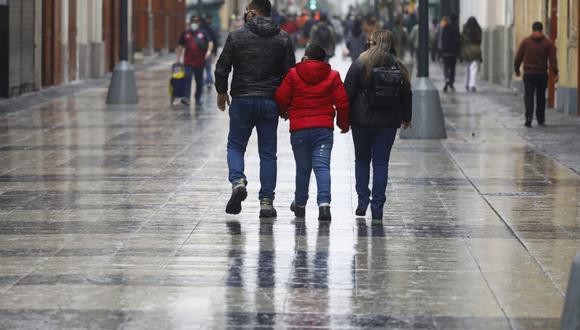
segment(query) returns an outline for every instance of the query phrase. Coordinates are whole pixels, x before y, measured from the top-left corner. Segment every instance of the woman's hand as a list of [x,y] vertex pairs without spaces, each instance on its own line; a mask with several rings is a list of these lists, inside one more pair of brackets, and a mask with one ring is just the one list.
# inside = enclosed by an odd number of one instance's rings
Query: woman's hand
[[401,126],[401,128],[406,129],[410,128],[412,127],[411,122],[402,121]]

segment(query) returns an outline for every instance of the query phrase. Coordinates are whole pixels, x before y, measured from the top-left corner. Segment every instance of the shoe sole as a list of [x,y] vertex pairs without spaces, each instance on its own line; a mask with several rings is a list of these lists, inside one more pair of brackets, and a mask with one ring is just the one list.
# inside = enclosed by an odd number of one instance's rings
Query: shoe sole
[[235,189],[234,190],[226,207],[226,213],[231,214],[238,214],[240,213],[242,209],[241,202],[245,200],[247,196],[247,191],[245,187],[240,187]]

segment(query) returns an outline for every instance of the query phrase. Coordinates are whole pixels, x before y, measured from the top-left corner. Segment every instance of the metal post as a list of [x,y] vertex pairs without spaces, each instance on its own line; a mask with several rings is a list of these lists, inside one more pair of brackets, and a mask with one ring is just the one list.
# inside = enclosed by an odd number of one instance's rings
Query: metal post
[[419,39],[418,62],[418,77],[429,77],[429,56],[428,52],[429,46],[429,25],[428,10],[428,6],[422,4],[427,1],[423,1],[419,8]]
[[429,31],[428,8],[428,0],[420,0],[419,5],[419,36],[420,46],[419,51],[418,76],[413,82],[413,98],[412,103],[413,107],[412,122],[412,128],[400,131],[400,138],[428,139],[437,139],[446,138],[446,131],[444,118],[438,91],[429,78],[428,53],[428,35]]
[[120,61],[128,61],[128,0],[121,0],[121,17],[120,21],[121,27]]
[[121,0],[121,34],[120,57],[120,62],[115,66],[109,87],[107,98],[107,104],[125,105],[130,104],[136,104],[139,102],[134,74],[132,66],[128,61],[129,49],[128,37],[129,29],[129,20],[128,1],[132,0]]

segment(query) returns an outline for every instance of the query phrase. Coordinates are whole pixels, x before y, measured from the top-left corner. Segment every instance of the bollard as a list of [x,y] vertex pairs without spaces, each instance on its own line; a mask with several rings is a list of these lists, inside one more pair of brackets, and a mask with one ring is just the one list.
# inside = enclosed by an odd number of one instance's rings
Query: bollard
[[580,251],[576,256],[573,262],[570,274],[566,297],[561,322],[561,329],[564,330],[580,329]]
[[438,139],[447,138],[444,118],[438,91],[431,81],[428,77],[422,77],[414,79],[413,86],[413,109],[412,128],[404,130],[400,129],[400,138],[417,139]]
[[139,101],[133,68],[129,62],[125,61],[121,61],[116,66],[113,73],[109,87],[107,97],[107,104],[121,105],[126,104],[137,104]]
[[428,0],[420,0],[419,7],[419,43],[417,73],[417,77],[413,82],[413,115],[410,129],[401,130],[400,135],[401,138],[427,139],[437,139],[446,138],[446,134],[445,123],[438,91],[429,78],[429,43]]

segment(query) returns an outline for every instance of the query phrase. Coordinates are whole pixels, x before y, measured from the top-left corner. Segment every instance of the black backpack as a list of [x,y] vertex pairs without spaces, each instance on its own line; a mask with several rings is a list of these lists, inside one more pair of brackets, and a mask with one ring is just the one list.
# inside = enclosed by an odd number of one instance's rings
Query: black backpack
[[319,44],[323,44],[326,45],[332,43],[333,37],[334,37],[332,32],[331,29],[328,24],[318,24],[315,31],[316,35],[316,39]]
[[366,90],[366,94],[369,107],[375,109],[383,111],[397,111],[401,108],[402,102],[402,95],[404,80],[403,74],[396,64],[394,63],[385,66],[373,68],[368,89]]

